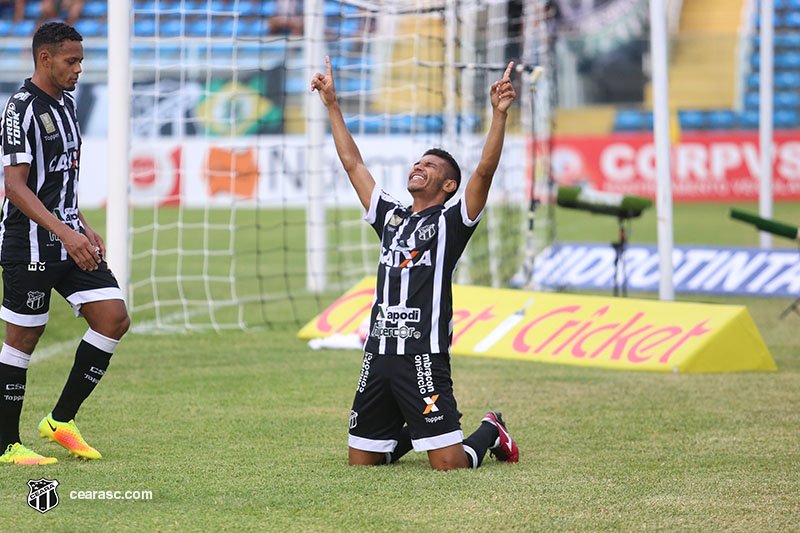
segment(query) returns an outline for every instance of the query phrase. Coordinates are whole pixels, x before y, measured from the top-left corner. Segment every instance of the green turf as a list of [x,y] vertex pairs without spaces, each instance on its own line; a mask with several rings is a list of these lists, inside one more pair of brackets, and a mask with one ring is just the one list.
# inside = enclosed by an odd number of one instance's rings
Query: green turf
[[[86,326],[69,316],[67,306],[56,298],[40,353],[54,355],[31,366],[22,425],[23,439],[38,450],[59,456],[58,465],[30,468],[5,465],[0,469],[1,531],[141,531],[290,530],[294,531],[595,530],[795,530],[800,522],[800,315],[776,320],[788,300],[701,298],[707,300],[748,305],[780,369],[777,373],[677,375],[627,372],[461,356],[453,360],[454,381],[466,431],[472,430],[488,407],[502,410],[523,451],[519,466],[490,461],[478,471],[430,472],[423,454],[412,454],[390,467],[352,468],[345,465],[347,421],[361,355],[352,351],[312,351],[294,337],[295,326],[245,332],[130,335],[121,345],[101,386],[81,411],[78,422],[88,440],[106,455],[100,462],[84,463],[68,458],[57,446],[38,442],[34,427],[56,400],[71,363],[71,352]],[[744,225],[724,220],[721,206],[676,206],[676,241],[755,245],[755,233]],[[26,505],[28,479],[58,479],[59,506],[43,516]],[[82,501],[70,499],[70,491],[151,490],[152,501]],[[561,210],[559,231],[566,240],[604,240],[606,231],[595,218],[578,229]],[[643,242],[655,224],[646,216],[633,241]],[[797,224],[795,211],[785,210],[783,219]]]

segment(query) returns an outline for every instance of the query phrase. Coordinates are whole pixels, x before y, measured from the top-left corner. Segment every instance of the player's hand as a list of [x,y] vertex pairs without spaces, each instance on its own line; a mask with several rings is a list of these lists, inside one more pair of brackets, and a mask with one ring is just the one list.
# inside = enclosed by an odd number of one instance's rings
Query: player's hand
[[490,90],[491,105],[497,111],[505,113],[508,109],[516,97],[516,93],[511,82],[510,76],[515,62],[510,61],[501,79],[493,83]]
[[95,249],[98,253],[101,259],[105,258],[106,254],[106,251],[103,239],[100,235],[87,225],[84,225],[86,236]]
[[88,271],[97,270],[100,261],[100,257],[99,253],[87,236],[66,226],[66,230],[60,233],[59,238],[70,257],[74,260],[77,266],[83,270]]
[[316,73],[311,80],[311,90],[312,92],[316,90],[319,94],[321,100],[326,107],[336,102],[335,88],[331,64],[329,56],[326,56],[326,74]]

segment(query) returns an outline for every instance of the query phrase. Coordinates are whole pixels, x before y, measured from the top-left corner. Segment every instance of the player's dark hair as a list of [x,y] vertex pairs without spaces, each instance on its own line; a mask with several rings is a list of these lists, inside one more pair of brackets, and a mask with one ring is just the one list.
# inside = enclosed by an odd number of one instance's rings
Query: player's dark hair
[[457,192],[461,182],[461,173],[459,165],[450,153],[440,148],[431,148],[422,155],[433,155],[444,159],[451,166],[452,174],[448,178],[454,180],[457,185],[456,190],[448,194],[445,201],[449,201]]
[[32,50],[34,58],[34,64],[36,64],[38,52],[43,46],[55,47],[60,45],[65,41],[82,41],[84,37],[73,27],[61,22],[48,22],[39,27],[33,36],[32,45]]

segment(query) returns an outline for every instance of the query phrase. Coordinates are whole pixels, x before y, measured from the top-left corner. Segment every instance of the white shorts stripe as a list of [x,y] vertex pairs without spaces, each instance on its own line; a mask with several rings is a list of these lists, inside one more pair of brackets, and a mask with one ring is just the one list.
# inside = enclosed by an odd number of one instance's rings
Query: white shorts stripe
[[392,452],[397,445],[397,441],[392,439],[388,440],[377,440],[369,439],[352,435],[348,435],[348,443],[349,447],[359,450],[380,453]]
[[118,287],[104,287],[106,288],[93,289],[76,292],[67,296],[66,299],[71,305],[76,316],[80,316],[80,308],[82,304],[98,301],[113,300],[124,300],[122,292]]
[[15,325],[25,327],[36,327],[46,325],[49,319],[49,312],[37,315],[30,315],[20,314],[2,306],[0,306],[0,319]]
[[5,364],[19,368],[27,369],[30,363],[31,355],[14,348],[3,343],[2,348],[0,351],[0,363]]
[[464,439],[463,433],[460,429],[451,432],[436,436],[419,439],[412,439],[412,444],[415,451],[426,451],[438,449],[462,443]]

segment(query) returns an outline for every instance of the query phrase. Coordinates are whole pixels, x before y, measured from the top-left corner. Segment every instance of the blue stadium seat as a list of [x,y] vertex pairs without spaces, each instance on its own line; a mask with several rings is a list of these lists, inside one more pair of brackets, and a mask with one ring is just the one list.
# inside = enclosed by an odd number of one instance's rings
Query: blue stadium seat
[[[794,109],[800,107],[800,93],[793,91],[775,91],[773,99],[775,109]],[[760,106],[760,94],[756,91],[746,93],[744,100],[745,108],[749,110],[758,110]]]
[[780,26],[778,24],[776,20],[776,27],[782,27],[793,29],[797,29],[800,28],[800,12],[796,11],[787,14],[780,18]]
[[749,92],[745,94],[744,101],[744,107],[749,110],[752,109],[758,109],[760,102],[760,97],[758,91],[752,91],[754,92]]
[[646,113],[638,110],[618,110],[616,114],[614,128],[615,131],[637,131],[647,129],[647,122]]
[[732,110],[715,110],[708,113],[708,123],[710,128],[722,130],[732,129],[735,125],[737,121],[736,116]]
[[775,108],[795,108],[800,107],[800,94],[796,91],[787,91],[785,92],[776,92],[774,95]]
[[774,75],[774,84],[776,89],[796,89],[800,84],[800,72],[795,72],[788,71],[784,72],[779,72]]
[[359,33],[361,26],[360,22],[355,19],[342,19],[327,27],[338,37],[350,37]]
[[[10,20],[0,19],[0,37],[6,36],[11,34],[13,29],[13,24]],[[5,49],[4,52],[5,54]]]
[[105,35],[107,28],[107,24],[101,23],[98,19],[86,18],[82,18],[77,21],[74,28],[84,37],[96,37]]
[[305,79],[297,76],[287,77],[285,81],[284,89],[287,94],[295,95],[304,94],[309,90],[308,85]]
[[11,34],[16,37],[20,37],[29,38],[34,32],[36,24],[35,20],[23,20],[13,25]]
[[774,55],[774,62],[775,68],[786,69],[800,69],[800,52],[787,51],[780,53]]
[[82,13],[82,17],[107,17],[107,1],[90,1],[85,4]]
[[327,0],[324,4],[324,10],[325,16],[336,16],[342,14],[343,7],[341,3],[334,1]]
[[25,7],[24,14],[25,18],[37,20],[41,15],[41,2],[35,2],[27,1]]
[[170,16],[166,17],[162,17],[159,24],[158,32],[161,37],[176,37],[182,35],[184,32],[184,24],[179,16]]
[[371,83],[370,76],[363,77],[358,76],[356,77],[341,77],[336,80],[337,87],[337,91],[348,92],[363,92],[371,88]]
[[474,132],[478,131],[481,122],[479,116],[475,114],[469,114],[465,115],[458,115],[457,125],[459,132],[465,133],[470,132]]
[[134,37],[151,37],[155,35],[156,26],[155,17],[151,15],[149,17],[136,14],[133,30]]
[[240,19],[240,23],[238,35],[244,37],[261,37],[267,34],[267,24],[265,20],[260,17],[250,17],[246,18]]
[[706,115],[703,111],[691,110],[683,110],[678,112],[679,123],[681,128],[687,130],[701,130],[707,127]]
[[173,44],[166,42],[161,42],[158,46],[158,55],[163,58],[167,58],[178,59],[181,55],[182,50],[181,46],[177,44]]
[[212,20],[210,22],[206,16],[202,16],[190,23],[187,29],[187,33],[189,36],[200,37],[205,37],[211,33],[208,32],[213,32],[215,26]]
[[156,12],[157,8],[155,0],[135,0],[133,3],[133,8],[134,12]]
[[261,16],[268,17],[274,16],[277,12],[277,4],[273,1],[268,1],[261,4],[260,14]]
[[739,114],[737,122],[740,128],[746,129],[750,129],[757,128],[759,124],[759,115],[758,111],[751,110],[747,110]]
[[233,8],[233,4],[226,2],[223,0],[210,0],[212,1],[203,7],[205,12],[216,13],[227,13],[231,12]]
[[[238,5],[239,7],[239,16],[254,16],[265,15],[262,11],[262,7],[258,1],[254,1],[240,0]],[[266,7],[270,4],[268,2],[264,4],[264,8],[268,8]]]
[[773,118],[775,128],[781,128],[783,129],[794,128],[800,125],[800,115],[797,111],[779,110],[774,113]]

